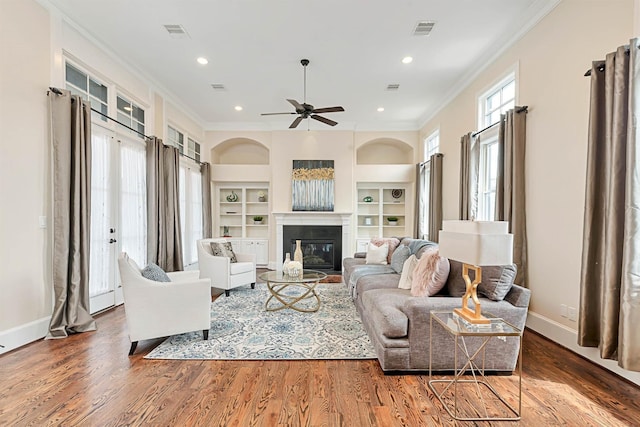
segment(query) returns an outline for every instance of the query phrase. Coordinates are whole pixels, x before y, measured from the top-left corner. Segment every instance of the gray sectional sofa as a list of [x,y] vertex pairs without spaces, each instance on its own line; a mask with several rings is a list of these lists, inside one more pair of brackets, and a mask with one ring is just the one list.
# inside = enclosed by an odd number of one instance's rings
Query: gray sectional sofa
[[[461,306],[461,297],[450,295],[449,289],[464,293],[464,284],[460,291],[461,271],[459,263],[450,259],[451,270],[445,286],[437,295],[426,297],[412,297],[409,290],[397,288],[401,276],[388,265],[370,268],[365,263],[364,252],[343,260],[343,275],[346,286],[351,286],[352,297],[377,354],[381,368],[386,373],[397,371],[408,372],[415,371],[423,372],[429,369],[430,315],[431,310],[451,310]],[[480,296],[483,311],[502,318],[523,331],[525,324],[530,297],[529,290],[514,284],[509,287],[503,300],[496,301]],[[519,348],[519,337],[507,337],[503,339],[493,338],[486,347],[485,366],[487,371],[508,374],[515,369]],[[436,371],[451,371],[454,366],[454,342],[452,336],[434,322],[432,342],[433,348],[432,369]],[[426,249],[436,243],[403,237],[399,245],[407,245],[419,259]],[[466,337],[466,343],[472,353],[480,344],[481,337]]]

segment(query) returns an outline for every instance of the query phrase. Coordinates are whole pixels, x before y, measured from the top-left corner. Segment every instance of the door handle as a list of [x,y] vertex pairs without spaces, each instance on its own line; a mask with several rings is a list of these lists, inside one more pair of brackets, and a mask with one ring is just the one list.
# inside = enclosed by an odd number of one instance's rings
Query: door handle
[[116,229],[115,231],[115,228],[110,228],[110,231],[109,231],[111,234],[115,233]]
[[109,241],[110,244],[116,243],[118,241],[115,239],[111,238]]

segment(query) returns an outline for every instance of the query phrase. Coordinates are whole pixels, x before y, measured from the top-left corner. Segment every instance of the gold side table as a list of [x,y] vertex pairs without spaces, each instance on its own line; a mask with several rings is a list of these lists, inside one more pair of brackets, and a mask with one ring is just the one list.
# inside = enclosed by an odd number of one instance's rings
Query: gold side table
[[[321,303],[319,295],[315,291],[316,285],[323,279],[327,277],[325,273],[314,270],[303,270],[302,274],[298,276],[290,276],[280,271],[270,271],[260,274],[259,278],[265,281],[271,294],[265,303],[265,311],[276,311],[288,308],[301,312],[317,312]],[[297,304],[308,299],[313,299],[313,303],[304,307]],[[294,288],[300,288],[295,292],[289,293],[285,292],[289,287]],[[270,304],[272,300],[277,300],[276,304]]]
[[[522,394],[522,331],[509,323],[486,312],[482,314],[490,320],[490,324],[481,326],[471,325],[449,311],[432,311],[430,315],[429,362],[429,387],[452,418],[459,421],[517,421],[521,419]],[[519,338],[518,369],[518,401],[516,409],[501,396],[490,383],[485,375],[485,353],[486,347],[490,340],[495,338],[504,339],[510,336],[514,336]],[[454,337],[454,359],[453,378],[447,379],[432,379],[432,353],[433,349],[432,340],[434,323],[442,327]],[[466,402],[467,406],[472,406],[477,413],[485,415],[471,416],[464,416],[460,411],[458,388],[464,385],[470,385],[474,388],[480,405],[474,406],[470,401]],[[496,405],[502,406],[501,411],[508,415],[500,416],[489,415],[487,406],[488,402],[483,395],[481,388],[485,388],[489,395],[497,398]],[[481,345],[471,354],[465,341],[465,337],[481,337]],[[458,358],[460,352],[464,363],[459,369]],[[444,399],[453,397],[453,404],[448,404]],[[442,385],[439,391],[437,385]],[[468,371],[469,376],[463,375]]]

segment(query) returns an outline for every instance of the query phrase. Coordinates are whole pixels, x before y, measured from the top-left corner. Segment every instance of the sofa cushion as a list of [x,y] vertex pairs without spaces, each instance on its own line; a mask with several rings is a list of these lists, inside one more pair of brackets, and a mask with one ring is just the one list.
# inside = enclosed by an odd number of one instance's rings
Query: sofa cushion
[[388,264],[388,258],[389,244],[385,243],[379,246],[371,244],[369,243],[366,258],[366,264]]
[[[479,294],[495,301],[502,301],[508,293],[513,285],[517,271],[516,264],[511,265],[497,266],[482,266],[482,280],[477,289]],[[450,260],[450,272],[447,281],[447,288],[451,296],[462,296],[466,291],[466,285],[462,276],[462,269],[463,265],[460,261]],[[473,273],[469,276],[473,281]]]
[[410,290],[414,275],[415,269],[418,263],[418,260],[415,255],[411,255],[404,263],[402,271],[398,285],[398,288]]
[[408,332],[408,318],[400,309],[410,297],[407,291],[403,290],[378,289],[369,291],[362,293],[362,299],[363,307],[367,315],[368,321],[376,325],[376,329],[388,338],[401,338],[407,336]]
[[394,252],[398,246],[400,242],[400,240],[394,237],[384,238],[375,237],[370,240],[369,246],[373,245],[377,246],[381,246],[386,243],[388,244],[388,248],[387,263],[390,264],[391,262],[391,258]]
[[439,256],[439,251],[437,246],[432,246],[427,249],[419,260],[414,272],[411,287],[411,296],[432,296],[437,294],[446,284],[450,268],[448,259],[444,257]]
[[150,263],[145,267],[141,271],[141,275],[146,278],[153,281],[162,282],[169,282],[171,281],[169,277],[163,269],[154,263]]
[[211,245],[212,254],[215,256],[226,257],[230,258],[230,263],[236,263],[237,259],[230,242],[212,242]]
[[230,274],[233,275],[239,274],[252,271],[255,268],[252,262],[237,262],[235,263],[231,263],[230,266]]
[[404,245],[396,248],[392,255],[390,264],[394,271],[399,274],[402,273],[404,264],[406,260],[410,257],[411,253],[409,247]]

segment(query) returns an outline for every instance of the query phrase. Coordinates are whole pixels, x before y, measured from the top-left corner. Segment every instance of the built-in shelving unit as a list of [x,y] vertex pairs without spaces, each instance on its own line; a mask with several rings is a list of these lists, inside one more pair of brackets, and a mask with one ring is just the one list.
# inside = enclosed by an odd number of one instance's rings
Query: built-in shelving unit
[[[403,236],[407,235],[406,210],[406,188],[403,184],[365,183],[357,183],[357,229],[356,234],[357,250],[361,250],[364,243],[373,237],[384,237]],[[390,219],[396,218],[397,222],[393,223]]]
[[[268,243],[270,220],[269,183],[221,183],[216,186],[216,222],[214,226],[218,236],[228,238],[236,251],[246,253],[256,253],[258,265],[268,265]],[[262,217],[261,221],[256,221],[254,217]],[[228,233],[224,233],[227,226]]]

